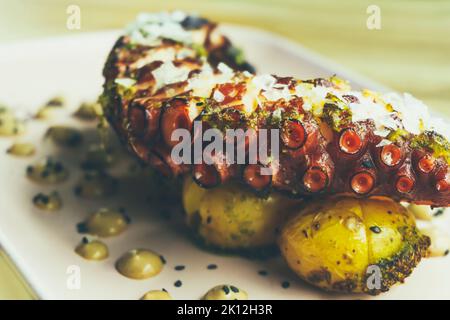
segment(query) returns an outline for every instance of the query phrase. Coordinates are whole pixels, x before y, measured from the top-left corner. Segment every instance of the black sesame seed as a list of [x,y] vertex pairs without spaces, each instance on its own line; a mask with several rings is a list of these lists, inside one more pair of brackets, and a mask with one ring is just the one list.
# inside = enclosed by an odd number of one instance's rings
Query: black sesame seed
[[182,282],[179,280],[177,280],[174,284],[175,287],[181,287],[182,286]]
[[68,146],[74,147],[80,144],[82,140],[82,138],[81,136],[77,134],[73,134],[73,135],[69,137],[67,142]]
[[435,217],[437,217],[443,214],[444,213],[444,209],[443,208],[439,208],[433,215]]
[[45,170],[41,172],[41,176],[44,178],[48,177],[50,174],[50,173],[46,168]]
[[74,188],[74,192],[76,196],[80,196],[82,192],[82,188],[81,186],[77,186]]
[[208,270],[214,270],[218,268],[219,267],[215,264],[209,264],[207,267]]
[[131,223],[131,218],[127,215],[123,213],[122,214],[126,223],[129,224]]
[[82,243],[84,244],[88,244],[89,242],[88,238],[87,237],[83,237],[82,239]]
[[381,233],[381,229],[377,226],[371,226],[369,229],[373,232],[377,234]]
[[228,286],[223,286],[222,289],[223,291],[227,296],[230,292],[230,290]]
[[231,292],[232,290],[234,293],[238,293],[239,291],[239,289],[237,287],[230,285]]
[[185,269],[185,266],[183,265],[178,265],[173,268],[177,271],[181,271]]
[[168,291],[164,288],[162,288],[162,291],[166,292]]
[[83,222],[76,224],[77,232],[83,234],[88,232],[88,229],[85,223]]
[[32,202],[36,204],[39,203],[41,200],[41,196],[44,194],[40,193],[34,196],[32,201],[34,201]]
[[444,256],[447,256],[449,253],[450,252],[448,248],[444,253]]
[[50,200],[48,196],[43,194],[40,194],[40,200],[44,205],[48,204]]
[[53,168],[56,173],[58,173],[62,171],[63,171],[63,167],[61,163],[57,162],[55,163]]
[[268,274],[269,273],[265,270],[262,270],[258,271],[258,274],[262,276],[267,276]]
[[286,289],[290,287],[290,283],[287,281],[283,281],[281,284],[282,288]]
[[165,256],[160,255],[160,259],[163,264],[166,264],[167,261],[166,260],[164,257]]
[[33,171],[34,170],[32,166],[27,166],[26,170],[27,174],[31,174]]

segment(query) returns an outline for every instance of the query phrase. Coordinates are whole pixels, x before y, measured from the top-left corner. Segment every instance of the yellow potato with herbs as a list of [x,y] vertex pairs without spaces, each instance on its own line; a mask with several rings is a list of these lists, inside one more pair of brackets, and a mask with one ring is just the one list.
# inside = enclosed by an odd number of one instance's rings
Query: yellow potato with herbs
[[183,189],[183,203],[188,223],[207,244],[222,249],[239,249],[262,248],[276,244],[277,231],[287,216],[299,202],[274,193],[264,198],[259,197],[245,187],[237,184],[228,184],[212,189],[202,189],[190,178],[186,178]]
[[340,198],[319,202],[314,202],[308,205],[288,221],[282,229],[279,243],[281,251],[291,269],[308,282],[325,290],[345,292],[364,292],[372,294],[388,291],[391,286],[398,282],[402,282],[412,271],[421,258],[425,256],[430,243],[430,238],[420,234],[416,227],[413,215],[405,208],[392,200]]

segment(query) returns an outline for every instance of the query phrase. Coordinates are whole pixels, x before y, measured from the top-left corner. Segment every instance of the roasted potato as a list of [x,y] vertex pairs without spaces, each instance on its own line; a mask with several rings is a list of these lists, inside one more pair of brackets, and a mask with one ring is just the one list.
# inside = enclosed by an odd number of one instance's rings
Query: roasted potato
[[266,198],[259,197],[242,185],[228,184],[211,189],[200,188],[191,178],[186,178],[183,189],[183,204],[186,214],[188,224],[204,242],[206,245],[221,249],[234,250],[261,248],[275,245],[278,228],[292,210],[300,201],[292,200],[278,194],[272,194]]
[[425,255],[430,244],[430,239],[426,236],[420,234],[416,227],[414,217],[406,208],[391,200],[369,199],[336,198],[330,199],[325,202],[314,202],[303,208],[299,214],[292,217],[282,229],[279,241],[281,251],[291,269],[308,282],[325,290],[347,292],[365,292],[371,294],[376,294],[387,291],[394,284],[402,281],[409,275],[420,260]]

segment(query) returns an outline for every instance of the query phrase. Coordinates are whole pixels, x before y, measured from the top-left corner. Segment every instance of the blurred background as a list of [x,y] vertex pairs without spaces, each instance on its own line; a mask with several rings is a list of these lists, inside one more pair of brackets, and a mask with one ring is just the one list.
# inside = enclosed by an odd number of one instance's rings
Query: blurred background
[[[321,0],[139,0],[0,0],[0,44],[16,41],[25,41],[32,38],[57,36],[111,29],[119,29],[131,21],[139,12],[181,9],[198,13],[216,21],[253,26],[279,34],[297,42],[344,66],[396,90],[411,93],[426,103],[435,111],[450,116],[450,1],[442,0],[349,0],[343,1]],[[32,298],[31,294],[17,273],[0,251],[0,298]],[[78,5],[81,9],[81,30],[70,30],[66,29],[67,9],[68,5]],[[371,31],[366,25],[371,13],[366,12],[371,4],[379,7],[381,15],[381,29]]]

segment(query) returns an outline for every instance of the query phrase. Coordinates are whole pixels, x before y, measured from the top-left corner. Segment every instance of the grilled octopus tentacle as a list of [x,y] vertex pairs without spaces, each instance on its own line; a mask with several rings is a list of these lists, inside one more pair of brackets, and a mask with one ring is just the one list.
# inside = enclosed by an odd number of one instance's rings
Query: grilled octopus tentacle
[[[345,194],[356,197],[385,196],[398,200],[440,206],[450,206],[450,144],[445,136],[436,132],[439,128],[420,114],[409,114],[420,109],[422,103],[408,95],[379,94],[369,91],[353,91],[346,82],[337,78],[305,80],[268,75],[254,76],[250,65],[239,57],[230,41],[218,32],[215,24],[201,18],[165,16],[161,21],[143,21],[130,33],[120,38],[112,49],[104,69],[105,83],[101,100],[106,116],[120,137],[140,160],[153,166],[166,175],[177,176],[191,172],[194,180],[202,187],[211,188],[233,179],[242,181],[258,192],[267,192],[272,189],[298,196]],[[202,154],[207,145],[201,141],[199,145],[195,143],[207,128],[214,128],[223,134],[223,147],[230,143],[226,134],[228,129],[251,129],[258,134],[265,129],[279,131],[279,158],[264,161],[250,152],[252,142],[260,142],[257,137],[245,136],[245,163],[229,162],[225,152],[217,151],[211,155],[208,163],[194,161],[190,164],[176,164],[171,157],[171,151],[179,142],[172,140],[173,131],[180,128],[194,133],[191,147],[192,154],[197,147]],[[139,32],[151,24],[153,29],[161,28],[157,38]],[[194,128],[197,122],[202,123],[204,130],[195,133]],[[176,24],[180,26],[175,32],[165,32]],[[271,174],[262,174],[262,169],[272,168]],[[269,151],[275,150],[270,140]]]

